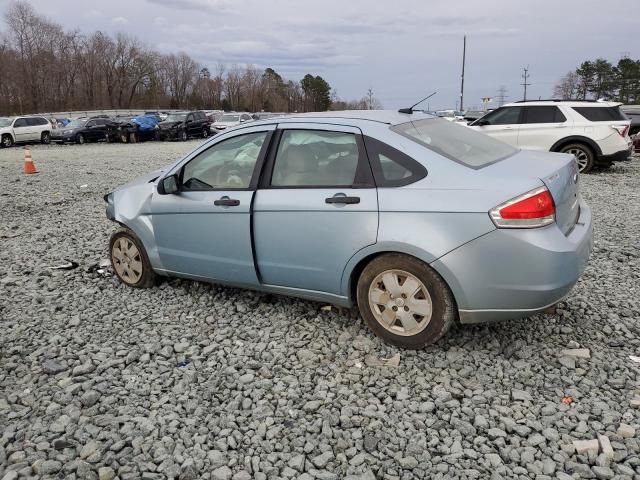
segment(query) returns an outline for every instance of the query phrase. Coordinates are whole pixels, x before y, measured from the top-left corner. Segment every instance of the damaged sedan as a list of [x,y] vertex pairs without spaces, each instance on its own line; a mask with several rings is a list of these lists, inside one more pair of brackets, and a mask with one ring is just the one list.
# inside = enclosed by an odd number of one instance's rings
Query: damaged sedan
[[179,277],[231,285],[357,308],[371,330],[392,345],[419,349],[440,339],[454,322],[472,323],[519,318],[541,312],[565,297],[581,276],[592,249],[591,211],[580,196],[578,167],[574,157],[566,154],[522,151],[460,125],[410,110],[398,112],[384,111],[334,112],[295,115],[248,123],[221,133],[162,171],[149,174],[106,195],[107,217],[121,225],[110,239],[109,249],[114,272],[129,287],[152,287],[160,277]]

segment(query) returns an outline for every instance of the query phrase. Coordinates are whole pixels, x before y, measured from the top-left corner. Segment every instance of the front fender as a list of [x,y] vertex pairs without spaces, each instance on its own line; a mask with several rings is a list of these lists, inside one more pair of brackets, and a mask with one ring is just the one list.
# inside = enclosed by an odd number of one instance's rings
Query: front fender
[[113,203],[112,207],[108,206],[113,216],[113,220],[125,226],[133,231],[141,240],[144,246],[151,264],[154,269],[162,269],[163,266],[160,260],[156,243],[152,221],[151,210],[151,202],[156,187],[155,182],[146,180],[146,182],[134,183],[113,192]]

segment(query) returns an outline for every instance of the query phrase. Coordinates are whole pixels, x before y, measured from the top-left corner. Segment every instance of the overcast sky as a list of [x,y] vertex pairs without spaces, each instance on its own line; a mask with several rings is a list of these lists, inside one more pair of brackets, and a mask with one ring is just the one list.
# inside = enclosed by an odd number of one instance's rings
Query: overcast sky
[[[36,10],[66,27],[89,32],[96,30],[134,34],[162,52],[184,51],[213,69],[217,63],[251,63],[260,68],[270,66],[287,78],[298,80],[306,73],[319,74],[327,80],[341,98],[353,99],[362,97],[370,86],[386,108],[406,107],[435,90],[439,93],[430,100],[430,108],[454,108],[459,96],[463,34],[467,34],[467,58],[465,82],[465,107],[480,105],[482,96],[495,97],[499,85],[507,86],[510,101],[522,99],[522,67],[529,65],[530,75],[528,97],[549,97],[558,78],[584,60],[601,56],[615,62],[625,53],[640,59],[640,41],[638,34],[640,7],[638,0],[619,0],[612,3],[599,0],[315,0],[111,0],[102,2],[74,0],[30,0]],[[5,12],[11,0],[0,0],[0,11]]]

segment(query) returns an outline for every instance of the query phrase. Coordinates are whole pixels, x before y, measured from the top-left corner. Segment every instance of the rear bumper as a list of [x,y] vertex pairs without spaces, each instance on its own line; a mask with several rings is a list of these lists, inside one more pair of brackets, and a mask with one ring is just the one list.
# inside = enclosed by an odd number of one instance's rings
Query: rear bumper
[[613,154],[607,155],[599,155],[596,161],[596,164],[609,164],[613,162],[627,161],[631,159],[633,152],[632,148],[627,148],[617,152]]
[[571,290],[584,270],[592,249],[593,235],[591,209],[582,201],[579,221],[566,237],[555,224],[543,228],[524,230],[497,229],[449,253],[432,264],[450,286],[456,299],[461,323],[477,323],[526,317],[542,311],[564,298]]

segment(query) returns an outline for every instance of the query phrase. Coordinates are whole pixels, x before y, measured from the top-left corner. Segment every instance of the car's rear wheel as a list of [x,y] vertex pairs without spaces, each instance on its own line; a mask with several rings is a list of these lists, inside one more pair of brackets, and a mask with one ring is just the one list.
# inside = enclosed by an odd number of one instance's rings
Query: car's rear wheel
[[113,269],[116,275],[121,282],[129,286],[136,288],[148,288],[153,286],[155,282],[156,276],[152,268],[142,242],[139,239],[132,231],[126,228],[121,228],[112,235],[110,241],[110,256]]
[[587,173],[592,170],[595,164],[595,155],[591,148],[581,143],[575,143],[563,146],[560,151],[560,152],[574,155],[578,163],[579,171],[581,173]]
[[49,144],[51,143],[51,139],[50,134],[49,132],[43,132],[41,135],[41,143],[44,144]]
[[6,134],[2,136],[0,143],[0,147],[5,148],[7,148],[13,146],[14,142],[13,138],[8,134]]
[[188,140],[188,136],[186,130],[182,130],[180,133],[180,140],[182,141],[186,141]]
[[76,142],[79,144],[84,144],[85,142],[85,138],[83,134],[78,134],[76,138]]
[[418,349],[435,342],[447,332],[456,317],[455,301],[447,285],[437,273],[424,263],[412,257],[400,254],[384,254],[372,260],[363,270],[357,283],[357,299],[359,310],[365,321],[374,333],[390,344],[403,348]]
[[209,136],[209,132],[208,128],[204,128],[202,132],[202,134],[203,138],[207,138]]

